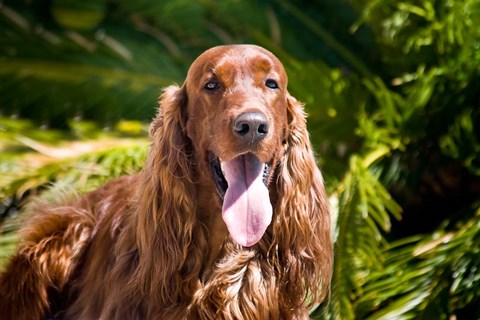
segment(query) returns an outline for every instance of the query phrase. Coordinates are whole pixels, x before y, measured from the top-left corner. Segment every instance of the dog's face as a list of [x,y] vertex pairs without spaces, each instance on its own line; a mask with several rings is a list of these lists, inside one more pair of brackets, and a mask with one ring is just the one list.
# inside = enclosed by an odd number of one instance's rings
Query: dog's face
[[241,245],[250,246],[259,241],[272,219],[272,206],[270,202],[268,189],[274,170],[283,154],[283,144],[287,134],[287,76],[282,64],[274,55],[262,48],[250,45],[237,45],[215,47],[200,55],[190,67],[184,87],[188,99],[186,132],[199,158],[211,172],[211,178],[223,202],[223,217],[233,239]]

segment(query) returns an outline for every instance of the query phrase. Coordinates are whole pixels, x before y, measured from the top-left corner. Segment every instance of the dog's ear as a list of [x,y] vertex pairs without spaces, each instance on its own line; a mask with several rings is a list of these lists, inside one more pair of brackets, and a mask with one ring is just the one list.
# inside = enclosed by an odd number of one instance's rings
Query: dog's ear
[[[172,123],[164,123],[169,119],[174,120],[175,128],[178,124],[180,129],[185,126],[186,116],[185,117],[187,100],[186,87],[184,86],[180,88],[176,85],[172,85],[163,89],[163,91],[159,98],[159,106],[156,117],[155,117],[150,125],[149,130],[150,137],[153,138],[158,129],[161,127],[165,129]],[[174,115],[175,119],[173,119],[168,115]]]
[[167,170],[172,177],[180,177],[191,181],[192,174],[191,169],[191,158],[189,160],[191,143],[185,133],[187,118],[186,112],[188,100],[186,91],[186,86],[179,87],[176,85],[171,85],[164,89],[159,99],[159,107],[157,115],[150,125],[149,132],[153,141],[147,161],[147,167],[152,166],[150,169],[156,172]]
[[158,307],[169,308],[180,301],[182,297],[189,296],[194,285],[188,281],[197,281],[191,274],[200,272],[202,257],[194,257],[199,252],[189,252],[192,243],[202,244],[202,239],[194,239],[193,227],[196,223],[195,204],[195,191],[192,164],[193,164],[191,143],[184,131],[186,124],[187,93],[185,87],[169,86],[164,91],[160,98],[160,104],[158,114],[150,126],[150,135],[153,140],[142,175],[142,190],[139,190],[140,206],[137,210],[138,220],[136,231],[139,256],[137,280],[141,281],[140,286],[147,289],[147,294]]
[[333,251],[330,233],[331,220],[329,213],[329,206],[322,175],[316,164],[306,125],[306,116],[302,104],[287,93],[288,125],[288,132],[285,147],[285,153],[279,168],[279,176],[277,180],[277,188],[279,195],[279,199],[276,205],[276,214],[273,229],[273,237],[279,248],[282,264],[288,267],[284,275],[285,279],[280,279],[290,294],[293,303],[303,302],[306,298],[305,293],[310,294],[313,303],[323,300],[329,292],[333,260]]

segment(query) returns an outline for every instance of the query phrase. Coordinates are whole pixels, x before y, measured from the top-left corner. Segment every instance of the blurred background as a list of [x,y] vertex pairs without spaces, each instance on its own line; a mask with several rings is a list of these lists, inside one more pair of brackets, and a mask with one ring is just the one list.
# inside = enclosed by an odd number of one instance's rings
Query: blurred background
[[289,75],[289,92],[307,104],[309,131],[328,187],[335,220],[335,266],[330,302],[312,309],[311,319],[480,319],[480,27],[480,0],[319,0],[315,1],[195,0],[76,0],[0,0],[0,266],[16,246],[18,226],[28,200],[35,196],[55,199],[61,190],[89,191],[115,176],[132,173],[141,169],[148,148],[147,127],[154,114],[161,88],[172,83],[182,83],[189,65],[197,55],[213,45],[235,43],[254,43],[269,49],[283,61]]

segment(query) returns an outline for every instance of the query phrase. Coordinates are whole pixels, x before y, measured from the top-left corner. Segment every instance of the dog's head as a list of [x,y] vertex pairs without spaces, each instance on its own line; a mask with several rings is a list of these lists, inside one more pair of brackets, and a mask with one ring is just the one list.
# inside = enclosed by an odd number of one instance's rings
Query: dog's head
[[204,162],[208,164],[217,190],[223,205],[223,217],[233,239],[238,243],[245,246],[251,246],[259,241],[272,219],[272,205],[270,201],[268,188],[274,171],[283,153],[282,142],[286,139],[287,121],[287,76],[281,63],[274,55],[262,48],[250,45],[237,45],[233,46],[221,46],[210,49],[198,57],[191,66],[184,85],[188,98],[186,133],[192,142],[196,152]]
[[[287,75],[281,62],[269,51],[254,45],[228,45],[215,47],[204,52],[192,64],[182,87],[172,86],[167,88],[161,98],[161,109],[159,115],[152,125],[152,135],[162,125],[172,148],[182,149],[186,143],[181,140],[186,138],[193,149],[195,163],[197,174],[209,174],[210,184],[217,190],[218,196],[211,201],[220,201],[222,206],[222,216],[234,241],[243,246],[252,246],[260,240],[271,222],[275,205],[270,198],[273,182],[278,183],[279,166],[285,159],[286,152],[304,148],[305,157],[311,157],[302,106],[287,92]],[[176,167],[181,168],[189,166],[178,159],[178,155],[169,155],[171,161],[178,161]],[[304,175],[301,164],[296,167],[292,161],[293,169],[298,171],[292,174]],[[171,121],[178,125],[175,127],[167,124]],[[306,162],[301,155],[297,160]]]

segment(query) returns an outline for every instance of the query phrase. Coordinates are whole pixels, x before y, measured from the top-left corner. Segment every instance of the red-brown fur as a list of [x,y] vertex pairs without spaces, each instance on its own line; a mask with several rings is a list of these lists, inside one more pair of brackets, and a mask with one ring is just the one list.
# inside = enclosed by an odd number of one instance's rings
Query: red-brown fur
[[[0,318],[5,319],[41,319],[54,317],[71,319],[308,319],[307,307],[324,299],[329,289],[332,267],[332,251],[328,205],[321,174],[316,165],[308,135],[303,106],[287,93],[287,76],[279,60],[260,46],[217,46],[202,55],[192,64],[183,87],[171,86],[165,89],[160,99],[159,111],[150,128],[153,142],[143,171],[133,176],[119,178],[75,201],[59,206],[43,204],[37,206],[35,215],[22,232],[22,242],[0,277]],[[208,150],[227,160],[246,152],[254,153],[262,162],[271,162],[273,170],[269,180],[270,199],[273,206],[273,220],[260,242],[249,248],[233,243],[221,216],[221,199],[217,194],[208,162]],[[232,133],[232,119],[239,113],[253,110],[264,112],[271,125],[268,136],[253,146],[241,142]],[[222,87],[216,92],[206,92],[205,81],[215,76]],[[273,90],[265,86],[265,77],[274,77],[280,88]]]

